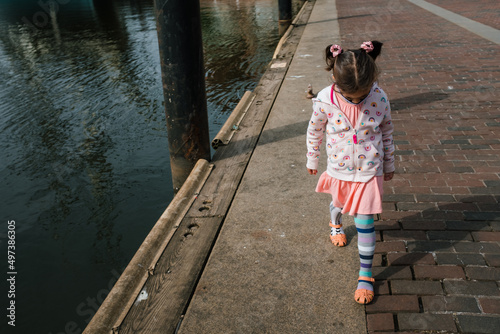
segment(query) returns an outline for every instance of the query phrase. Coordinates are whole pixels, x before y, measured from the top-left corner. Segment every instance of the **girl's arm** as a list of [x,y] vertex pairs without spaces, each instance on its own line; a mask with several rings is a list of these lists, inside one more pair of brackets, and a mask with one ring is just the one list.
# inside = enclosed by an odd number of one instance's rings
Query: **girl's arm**
[[323,108],[324,104],[316,101],[313,105],[313,113],[309,122],[307,130],[307,162],[306,167],[310,175],[315,175],[319,165],[320,149],[321,143],[322,143],[327,121],[327,116]]
[[384,152],[384,164],[383,168],[386,181],[391,180],[394,173],[395,169],[394,161],[395,162],[394,152],[395,150],[392,133],[393,133],[394,127],[391,116],[390,104],[387,100],[387,110],[384,118],[380,126],[382,132],[382,136]]

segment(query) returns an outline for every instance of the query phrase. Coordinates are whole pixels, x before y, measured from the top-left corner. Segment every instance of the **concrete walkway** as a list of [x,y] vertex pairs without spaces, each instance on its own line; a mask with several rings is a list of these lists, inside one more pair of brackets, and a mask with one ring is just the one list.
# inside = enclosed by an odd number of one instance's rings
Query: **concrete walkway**
[[[500,294],[497,283],[500,279],[500,129],[498,45],[404,0],[317,0],[315,6],[271,112],[179,330],[183,333],[335,333],[397,332],[497,333],[500,326]],[[324,69],[323,53],[327,44],[336,43],[352,49],[368,39],[377,39],[386,43],[379,64],[382,69],[380,82],[391,99],[397,149],[397,176],[385,185],[384,214],[377,224],[378,238],[376,261],[377,297],[367,308],[353,301],[358,269],[356,233],[351,219],[345,219],[348,247],[336,248],[329,242],[329,196],[313,193],[318,178],[309,176],[305,169],[305,132],[313,104],[304,96],[308,84],[312,84],[315,92],[329,84],[329,75]],[[485,0],[479,0],[468,6],[460,3],[461,15],[478,21],[476,9],[488,4],[498,13],[499,5]],[[429,1],[453,11],[453,0]]]
[[[305,132],[311,113],[311,100],[305,98],[305,90],[310,82],[317,88],[328,86],[328,74],[324,69],[323,50],[331,40],[340,40],[335,1],[317,1],[266,125],[242,181],[182,325],[180,333],[193,333],[202,327],[204,333],[360,333],[366,329],[364,309],[352,302],[357,276],[357,250],[355,240],[351,240],[350,246],[343,249],[334,249],[328,239],[329,227],[328,196],[313,193],[318,178],[307,175],[305,168]],[[354,226],[347,226],[350,240],[354,237]],[[314,208],[311,203],[324,203]]]

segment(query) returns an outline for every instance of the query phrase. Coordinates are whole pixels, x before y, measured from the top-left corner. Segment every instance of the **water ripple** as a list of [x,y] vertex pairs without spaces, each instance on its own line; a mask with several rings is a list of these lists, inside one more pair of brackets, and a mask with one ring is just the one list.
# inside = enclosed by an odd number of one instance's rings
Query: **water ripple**
[[[23,251],[18,261],[24,263],[18,303],[25,306],[19,310],[20,332],[61,332],[70,318],[83,328],[87,319],[75,316],[75,308],[89,296],[94,296],[108,282],[110,267],[119,270],[126,265],[173,196],[172,189],[156,27],[152,1],[94,1],[78,0],[66,1],[46,22],[32,19],[49,17],[36,0],[5,0],[0,3],[0,144],[2,155],[0,162],[0,201],[3,210],[22,225],[19,238]],[[208,112],[211,137],[215,135],[246,91],[254,89],[271,58],[278,40],[276,0],[201,0],[201,12]],[[39,309],[32,300],[45,300],[48,308]],[[5,238],[5,230],[0,230],[0,244]]]

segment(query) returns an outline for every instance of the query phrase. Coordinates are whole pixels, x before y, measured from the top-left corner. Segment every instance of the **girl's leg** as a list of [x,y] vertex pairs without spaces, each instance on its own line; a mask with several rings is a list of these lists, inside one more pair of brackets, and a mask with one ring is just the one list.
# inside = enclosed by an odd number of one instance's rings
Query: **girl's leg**
[[345,234],[342,227],[341,217],[342,215],[341,213],[342,209],[334,206],[332,201],[330,204],[331,221],[330,223],[331,231],[330,238],[333,244],[337,246],[341,247],[345,246],[347,242]]
[[360,278],[358,281],[358,290],[363,289],[371,292],[372,293],[365,292],[363,298],[358,301],[358,292],[355,296],[357,301],[363,304],[369,303],[373,298],[373,288],[372,269],[373,255],[374,257],[376,239],[374,225],[374,219],[373,215],[367,215],[357,214],[354,216],[354,220],[358,234],[358,248],[360,259],[360,269],[359,274]]

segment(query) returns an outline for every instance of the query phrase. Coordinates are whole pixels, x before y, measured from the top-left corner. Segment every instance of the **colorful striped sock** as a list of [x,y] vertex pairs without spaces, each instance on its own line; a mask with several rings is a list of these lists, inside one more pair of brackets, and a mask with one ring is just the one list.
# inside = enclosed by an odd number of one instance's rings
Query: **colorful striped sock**
[[[375,248],[376,238],[374,226],[374,220],[373,215],[369,215],[355,214],[354,219],[355,225],[358,232],[358,248],[360,260],[360,267],[359,276],[372,277],[372,265]],[[358,282],[358,289],[365,289],[373,291],[373,282],[362,280]]]

